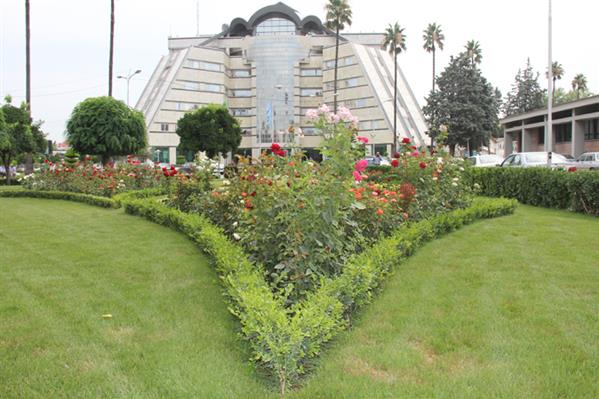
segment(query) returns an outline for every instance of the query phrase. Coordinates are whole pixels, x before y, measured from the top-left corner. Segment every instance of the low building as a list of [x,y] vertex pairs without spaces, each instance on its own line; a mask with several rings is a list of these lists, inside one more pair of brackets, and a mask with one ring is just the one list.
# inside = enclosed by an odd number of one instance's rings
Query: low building
[[[300,17],[296,11],[281,2],[258,10],[249,20],[234,18],[219,34],[185,38],[170,38],[168,42],[169,53],[161,59],[135,107],[144,113],[148,128],[150,151],[161,162],[175,162],[179,137],[175,134],[177,122],[185,112],[211,103],[226,104],[232,114],[239,120],[244,133],[239,153],[255,156],[274,142],[284,144],[289,142],[288,127],[301,128],[300,146],[314,156],[321,139],[305,117],[306,111],[327,104],[332,108],[334,98],[360,119],[360,134],[369,138],[368,152],[390,153],[393,141],[393,58],[380,47],[384,34],[343,34],[340,40],[338,64],[337,93],[334,92],[335,34],[323,26],[321,20],[314,16]],[[409,136],[418,146],[430,143],[426,133],[428,129],[420,108],[402,72],[398,68],[397,133],[400,138]]]
[[[554,106],[552,112],[553,151],[562,154],[568,154],[576,157],[585,152],[592,152],[599,151],[599,96],[594,96],[567,103]],[[548,110],[544,108],[517,115],[510,116],[501,120],[505,136],[504,147],[505,156],[515,152],[548,151],[545,144]]]

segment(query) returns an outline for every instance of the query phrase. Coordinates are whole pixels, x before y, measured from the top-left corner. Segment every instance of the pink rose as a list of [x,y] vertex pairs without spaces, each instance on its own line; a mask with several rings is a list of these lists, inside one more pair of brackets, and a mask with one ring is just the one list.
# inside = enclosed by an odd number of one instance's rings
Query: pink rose
[[369,141],[368,138],[367,138],[363,136],[359,136],[358,135],[357,140],[360,142],[364,144],[368,144]]
[[355,170],[359,173],[363,172],[368,166],[368,161],[364,159],[357,162],[356,162],[355,166]]

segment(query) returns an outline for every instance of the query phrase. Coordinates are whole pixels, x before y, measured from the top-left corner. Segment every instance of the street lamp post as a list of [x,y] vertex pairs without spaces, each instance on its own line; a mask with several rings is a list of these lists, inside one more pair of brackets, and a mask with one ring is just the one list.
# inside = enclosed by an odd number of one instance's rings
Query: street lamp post
[[130,80],[133,76],[142,72],[140,69],[139,69],[134,72],[129,74],[128,76],[119,75],[118,74],[117,79],[126,79],[127,85],[127,106],[129,106],[129,94]]

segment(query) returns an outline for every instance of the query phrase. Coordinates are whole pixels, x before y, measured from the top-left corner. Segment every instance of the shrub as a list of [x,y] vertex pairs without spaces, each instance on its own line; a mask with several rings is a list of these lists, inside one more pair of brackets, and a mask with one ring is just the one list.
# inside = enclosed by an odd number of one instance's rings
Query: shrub
[[120,204],[112,199],[103,197],[79,193],[54,191],[15,190],[2,190],[0,193],[0,197],[21,198],[36,198],[49,199],[66,200],[85,203],[90,205],[108,208],[119,208]]
[[540,168],[469,168],[467,176],[472,185],[476,184],[482,194],[488,196],[513,198],[525,204],[550,208],[567,209],[592,215],[599,215],[599,173],[592,171],[582,171],[570,172],[539,167]]

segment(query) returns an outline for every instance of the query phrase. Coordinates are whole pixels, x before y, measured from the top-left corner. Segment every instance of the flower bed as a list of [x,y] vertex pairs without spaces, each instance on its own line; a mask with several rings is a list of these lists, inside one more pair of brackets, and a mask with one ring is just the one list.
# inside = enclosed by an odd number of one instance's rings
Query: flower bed
[[75,162],[71,165],[63,162],[59,164],[46,161],[41,170],[23,180],[22,184],[25,188],[44,191],[74,192],[106,197],[111,197],[116,194],[128,191],[168,186],[172,178],[177,175],[177,171],[172,167],[168,169],[153,165],[143,164],[130,155],[125,163],[109,164],[102,167],[93,164],[89,157],[79,162]]

